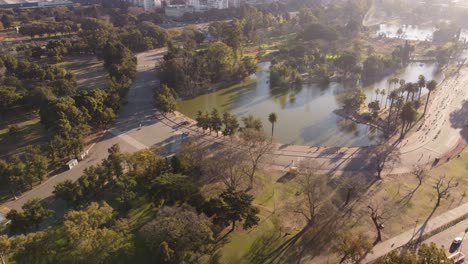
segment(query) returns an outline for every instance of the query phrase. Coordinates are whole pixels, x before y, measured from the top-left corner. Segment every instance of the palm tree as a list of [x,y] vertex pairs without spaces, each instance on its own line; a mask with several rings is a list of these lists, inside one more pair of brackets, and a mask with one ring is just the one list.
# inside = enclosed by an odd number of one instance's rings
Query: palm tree
[[390,101],[390,105],[388,117],[388,128],[390,125],[390,123],[392,111],[394,104],[395,100],[397,100],[399,96],[398,93],[399,92],[395,90],[391,92],[389,96]]
[[[380,92],[381,96],[382,94],[381,102],[382,100],[382,104],[383,106],[383,101],[384,97],[386,94],[385,88],[384,90],[383,88]],[[387,106],[387,99],[385,102],[385,109]]]
[[437,81],[433,80],[429,81],[426,85],[426,87],[429,91],[427,98],[423,115],[427,114],[426,113],[427,108],[430,96],[433,90],[434,91],[436,89],[438,84]]
[[400,117],[402,121],[402,126],[400,138],[402,139],[404,136],[404,135],[409,128],[412,123],[416,121],[417,117],[417,112],[414,108],[412,103],[410,102],[411,103],[407,103],[403,106],[402,111]]
[[269,122],[273,125],[272,126],[271,138],[273,138],[274,132],[274,125],[278,120],[277,114],[273,112],[271,113],[270,114],[268,118]]
[[409,98],[410,93],[413,91],[413,85],[410,81],[408,84],[407,82],[404,86],[404,91],[407,92],[405,103],[407,103]]
[[378,100],[378,96],[380,93],[380,89],[378,88],[375,89],[376,99],[374,100]]
[[418,100],[420,100],[422,89],[423,88],[426,86],[426,81],[424,75],[420,75],[418,79],[418,83],[419,91]]

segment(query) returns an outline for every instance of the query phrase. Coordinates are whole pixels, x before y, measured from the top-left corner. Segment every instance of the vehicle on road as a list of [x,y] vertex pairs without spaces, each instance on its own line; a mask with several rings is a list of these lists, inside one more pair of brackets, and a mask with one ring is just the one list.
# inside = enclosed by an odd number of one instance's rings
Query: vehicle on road
[[462,240],[463,240],[462,237],[455,237],[455,239],[453,241],[454,244],[461,244]]
[[448,258],[452,260],[456,264],[463,263],[465,258],[465,256],[462,252],[459,252],[455,253],[449,256]]

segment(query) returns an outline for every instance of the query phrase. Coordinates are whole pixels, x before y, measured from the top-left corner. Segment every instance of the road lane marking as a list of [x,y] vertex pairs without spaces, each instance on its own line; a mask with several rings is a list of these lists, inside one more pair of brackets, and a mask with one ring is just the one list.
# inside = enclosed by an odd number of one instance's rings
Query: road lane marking
[[130,145],[139,150],[147,148],[147,146],[138,141],[131,137],[125,134],[121,131],[115,128],[109,131],[109,132],[114,135],[120,138]]

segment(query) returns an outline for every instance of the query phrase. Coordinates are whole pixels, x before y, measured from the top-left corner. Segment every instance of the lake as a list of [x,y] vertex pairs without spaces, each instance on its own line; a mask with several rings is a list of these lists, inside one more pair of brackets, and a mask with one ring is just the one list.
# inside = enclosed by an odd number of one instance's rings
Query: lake
[[[347,89],[354,89],[337,82],[332,82],[327,85],[305,84],[297,88],[291,87],[271,89],[269,83],[269,62],[258,63],[258,72],[252,76],[253,84],[222,89],[190,99],[179,101],[178,110],[182,113],[192,118],[196,117],[198,110],[209,111],[213,108],[217,108],[220,112],[229,111],[240,117],[251,114],[262,119],[265,130],[269,132],[271,128],[268,118],[269,113],[274,112],[278,114],[278,121],[275,125],[275,140],[287,144],[303,144],[317,146],[365,146],[378,143],[381,136],[380,132],[366,125],[353,122],[336,115],[333,111],[340,108],[336,98],[336,94]],[[413,63],[394,75],[389,76],[371,85],[364,88],[369,102],[376,97],[374,90],[378,88],[389,91],[388,79],[395,77],[402,78],[409,82],[415,82],[422,73],[428,80],[441,77],[436,75],[437,66],[433,64]],[[379,101],[383,96],[379,95]],[[385,96],[382,102],[385,104]]]

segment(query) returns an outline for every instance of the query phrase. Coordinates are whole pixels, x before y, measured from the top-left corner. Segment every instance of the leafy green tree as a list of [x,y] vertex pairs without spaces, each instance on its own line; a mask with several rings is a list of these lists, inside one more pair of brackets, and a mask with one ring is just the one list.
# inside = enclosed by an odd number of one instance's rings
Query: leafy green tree
[[327,41],[333,41],[338,39],[338,33],[332,28],[322,24],[309,24],[311,25],[307,26],[301,34],[301,37],[305,40],[315,40],[319,39]]
[[182,203],[187,202],[194,206],[198,206],[200,202],[201,196],[199,188],[197,187],[189,177],[182,175],[177,174],[165,173],[154,179],[152,183],[150,192],[153,198],[158,201],[162,201],[163,204],[168,205],[172,205],[178,203]]
[[113,191],[112,192],[114,196],[114,200],[117,202],[119,210],[126,212],[127,211],[131,208],[131,201],[135,199],[137,196],[136,190],[137,184],[137,182],[133,179],[129,177],[122,177],[118,179],[117,179],[113,187]]
[[8,163],[5,160],[1,159],[0,160],[0,183],[2,184],[6,184],[9,182],[9,178],[10,170]]
[[241,62],[238,68],[238,75],[239,79],[243,79],[255,73],[257,69],[257,61],[254,57],[250,56],[245,56],[247,57],[242,58]]
[[245,37],[243,29],[242,20],[234,19],[229,22],[224,24],[222,31],[222,41],[232,48],[234,55],[235,62],[236,61],[243,56],[243,47],[245,43]]
[[216,132],[218,136],[218,133],[221,129],[223,123],[218,111],[216,108],[213,108],[211,113],[210,120],[210,128]]
[[78,183],[77,182],[73,182],[70,180],[66,180],[64,181],[59,183],[54,186],[54,190],[53,192],[57,198],[59,198],[65,201],[68,205],[68,206],[72,207],[76,206],[82,202],[82,195],[80,187]]
[[374,101],[370,103],[369,102],[368,108],[372,110],[372,115],[375,119],[376,118],[378,117],[378,112],[379,112],[381,108],[380,106],[380,102],[377,100],[375,101]]
[[175,111],[176,109],[176,100],[174,94],[168,86],[164,85],[163,84],[162,90],[158,93],[155,94],[155,104],[156,108],[162,112],[164,114],[171,113]]
[[[39,180],[40,184],[46,178],[48,173],[47,171],[48,165],[48,161],[46,157],[37,152],[35,153],[27,155],[30,156],[26,159],[25,164],[25,173],[31,175],[31,177],[35,180]],[[29,183],[32,189],[32,182],[29,182]]]
[[337,58],[334,62],[334,65],[340,69],[344,71],[344,78],[346,78],[348,73],[352,71],[357,65],[357,59],[354,55],[346,53]]
[[239,124],[237,119],[236,116],[235,116],[228,112],[224,112],[223,115],[223,121],[222,119],[224,126],[223,135],[228,136],[232,136],[236,133],[239,128]]
[[214,242],[213,235],[211,228],[211,223],[205,215],[199,214],[191,207],[185,205],[180,207],[164,207],[159,210],[155,219],[143,226],[139,231],[139,235],[145,242],[146,246],[157,263],[188,263],[197,262],[196,260],[212,251],[211,250]]
[[21,97],[19,93],[17,93],[16,89],[13,87],[4,86],[0,85],[0,112],[2,119],[5,118],[5,114]]
[[11,220],[10,228],[10,232],[14,233],[19,232],[27,232],[39,228],[40,223],[45,219],[51,216],[53,212],[44,206],[39,199],[31,199],[26,202],[22,207],[23,212],[19,212],[16,210],[12,210],[7,214],[6,218]]
[[213,222],[223,228],[231,225],[231,232],[234,231],[237,222],[243,221],[243,228],[248,229],[258,224],[260,219],[257,216],[259,209],[253,206],[252,202],[254,198],[253,196],[243,191],[236,191],[230,188],[221,194],[219,198],[212,199],[205,205],[205,213],[209,216],[214,216]]
[[8,254],[10,250],[11,246],[11,243],[7,235],[1,235],[0,238],[0,259],[2,263],[3,264],[5,264],[5,258]]
[[262,130],[263,126],[262,121],[258,118],[257,118],[252,115],[250,115],[246,117],[242,117],[241,119],[244,124],[244,128],[249,129],[254,129],[258,131]]
[[439,263],[453,263],[453,260],[448,259],[445,253],[445,248],[438,248],[435,243],[431,242],[429,245],[425,244],[420,245],[417,253],[411,250],[404,249],[391,251],[390,253],[378,259],[375,263],[380,264],[416,264]]
[[80,26],[82,30],[80,34],[82,36],[86,43],[93,51],[98,52],[102,51],[106,45],[108,43],[115,38],[115,30],[113,26],[109,23],[103,20],[99,20],[92,18],[84,19]]
[[119,256],[124,255],[124,256],[133,251],[132,237],[129,233],[128,226],[123,222],[118,220],[116,224],[111,225],[114,216],[113,209],[105,202],[101,204],[92,203],[82,211],[70,211],[65,215],[63,225],[63,237],[67,242],[65,254],[60,258],[66,263],[89,263],[90,260],[95,263],[108,263],[119,259]]
[[233,49],[227,45],[222,42],[217,41],[209,45],[206,55],[206,59],[211,73],[212,73],[212,80],[216,82],[221,80],[224,77],[229,76],[233,72],[235,64],[236,64]]
[[157,48],[164,47],[169,40],[170,38],[168,32],[164,29],[148,21],[143,21],[145,22],[140,23],[137,27],[143,36],[151,38],[152,42],[152,46],[153,48]]
[[366,236],[361,233],[359,233],[356,235],[349,232],[340,232],[336,238],[333,246],[332,247],[332,251],[341,257],[340,263],[347,263],[345,262],[354,263],[361,263],[361,262],[367,253],[371,252],[373,246],[371,241]]

